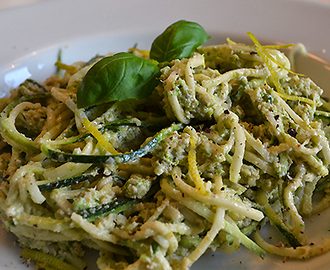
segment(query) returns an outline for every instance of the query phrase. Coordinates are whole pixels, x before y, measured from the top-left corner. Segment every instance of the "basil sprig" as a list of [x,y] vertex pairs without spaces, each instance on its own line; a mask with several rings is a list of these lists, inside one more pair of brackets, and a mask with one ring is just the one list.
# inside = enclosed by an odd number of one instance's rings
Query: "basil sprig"
[[132,98],[139,100],[146,98],[149,96],[158,83],[157,78],[160,74],[160,69],[155,63],[126,52],[121,52],[109,57],[105,57],[96,63],[87,73],[78,87],[77,96],[77,104],[78,108],[83,108],[108,102],[125,100]]
[[198,24],[194,22],[184,21],[186,20],[181,20],[171,25],[160,35],[156,38],[152,44],[150,52],[150,58],[156,60],[160,62],[170,61],[174,59],[180,59],[188,57],[195,49],[203,44],[210,38],[202,27]]
[[150,53],[150,60],[144,59],[129,53],[122,52],[108,57],[103,58],[91,67],[78,87],[77,94],[77,104],[78,108],[84,108],[113,101],[131,99],[141,100],[150,96],[152,92],[159,82],[160,70],[161,63],[157,66],[158,62],[164,62],[187,57],[199,46],[206,42],[209,38],[204,29],[197,23],[181,20],[169,26],[161,35],[160,35],[153,41]]

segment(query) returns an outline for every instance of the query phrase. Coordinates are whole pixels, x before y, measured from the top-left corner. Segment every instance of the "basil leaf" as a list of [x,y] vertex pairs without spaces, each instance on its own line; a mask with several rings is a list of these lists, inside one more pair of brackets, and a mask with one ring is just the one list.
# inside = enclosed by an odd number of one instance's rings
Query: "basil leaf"
[[184,58],[189,57],[194,50],[198,47],[206,42],[210,38],[202,27],[198,23],[181,20],[171,25],[160,35],[156,38],[152,44],[150,52],[150,58],[158,61],[159,62],[170,61],[174,59],[180,59]]
[[105,57],[98,62],[93,66],[89,70],[78,87],[77,94],[77,104],[78,108],[84,108],[112,101],[119,101],[129,99],[135,99],[140,100],[148,97],[157,85],[158,83],[157,77],[160,75],[160,68],[153,62],[125,52],[121,52],[109,57]]

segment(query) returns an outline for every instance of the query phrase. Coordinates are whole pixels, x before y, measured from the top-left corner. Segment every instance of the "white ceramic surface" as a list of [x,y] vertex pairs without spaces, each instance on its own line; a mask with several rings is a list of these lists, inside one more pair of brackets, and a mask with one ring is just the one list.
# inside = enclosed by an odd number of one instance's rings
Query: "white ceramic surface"
[[[123,51],[137,43],[140,49],[149,49],[152,40],[170,24],[180,19],[195,21],[201,24],[212,37],[209,43],[224,42],[227,37],[239,42],[249,42],[245,32],[250,31],[264,43],[292,43],[303,42],[314,58],[300,58],[298,63],[300,70],[309,75],[329,93],[330,70],[328,62],[330,58],[330,37],[328,33],[330,24],[330,5],[323,3],[298,0],[205,0],[201,1],[191,0],[64,0],[43,0],[32,4],[0,11],[0,97],[9,92],[9,88],[16,86],[28,76],[41,81],[52,74],[59,49],[62,49],[63,62],[68,63],[79,60],[86,60],[98,53],[103,54],[109,52]],[[330,253],[307,261],[286,261],[269,255],[263,261],[243,247],[239,252],[230,255],[209,253],[194,265],[192,269],[247,269],[299,269],[304,270],[321,269],[329,269]],[[0,270],[11,269],[27,269],[20,258],[20,250],[14,243],[14,238],[0,229]],[[307,232],[313,242],[319,243],[326,237],[330,237],[330,211],[312,219],[308,219]],[[326,61],[318,61],[319,57]]]

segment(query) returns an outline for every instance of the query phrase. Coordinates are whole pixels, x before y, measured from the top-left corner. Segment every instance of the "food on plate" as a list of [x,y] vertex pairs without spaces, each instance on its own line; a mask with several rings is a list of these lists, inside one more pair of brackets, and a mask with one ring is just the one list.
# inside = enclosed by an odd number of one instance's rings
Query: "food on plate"
[[[262,258],[270,252],[287,258],[303,259],[326,252],[330,246],[330,239],[311,245],[304,234],[305,218],[324,210],[330,203],[329,173],[330,153],[329,142],[330,104],[322,97],[323,91],[312,80],[290,70],[290,62],[281,50],[294,45],[261,45],[253,34],[247,33],[255,45],[245,45],[228,39],[226,44],[205,46],[205,42],[210,38],[199,24],[182,20],[171,25],[155,39],[148,52],[135,47],[123,52],[96,57],[86,62],[78,62],[68,65],[59,60],[56,64],[58,72],[43,82],[28,79],[11,92],[11,97],[1,99],[1,116],[0,120],[1,142],[0,169],[1,175],[0,203],[2,223],[5,229],[16,235],[20,244],[24,248],[22,256],[35,261],[39,267],[54,269],[83,269],[87,266],[82,257],[86,247],[99,251],[97,266],[101,269],[189,269],[207,250],[217,250],[225,253],[234,252],[242,245]],[[272,245],[263,239],[260,231],[268,224],[277,228],[286,241]],[[313,197],[318,192],[322,198],[313,204]]]

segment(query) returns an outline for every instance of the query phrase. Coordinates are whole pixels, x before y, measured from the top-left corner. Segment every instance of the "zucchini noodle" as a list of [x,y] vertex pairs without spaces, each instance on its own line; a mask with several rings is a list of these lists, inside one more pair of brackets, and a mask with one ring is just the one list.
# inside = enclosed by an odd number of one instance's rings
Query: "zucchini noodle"
[[[210,250],[226,253],[234,252],[242,246],[263,259],[269,252],[287,258],[304,259],[324,253],[330,249],[330,238],[311,246],[305,234],[305,218],[324,210],[330,205],[329,165],[330,161],[330,105],[322,97],[323,91],[309,79],[291,71],[289,59],[279,50],[292,45],[263,45],[249,32],[254,45],[239,44],[228,39],[226,44],[199,47],[188,57],[160,64],[160,76],[157,85],[150,96],[142,100],[113,101],[86,108],[77,107],[77,90],[86,74],[102,56],[69,65],[57,61],[56,65],[61,71],[39,84],[30,79],[11,91],[12,99],[2,99],[0,125],[0,198],[1,220],[6,230],[16,235],[20,244],[24,249],[22,257],[33,260],[44,269],[84,269],[86,265],[82,258],[87,247],[100,252],[96,264],[100,270],[147,269],[188,269],[206,252]],[[286,243],[274,245],[264,241],[260,229],[273,225]],[[128,52],[148,59],[149,52],[135,48]],[[320,199],[314,203],[316,193]]]

